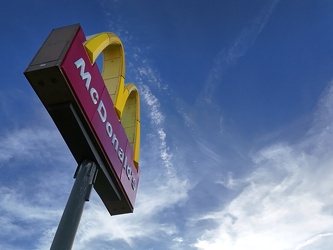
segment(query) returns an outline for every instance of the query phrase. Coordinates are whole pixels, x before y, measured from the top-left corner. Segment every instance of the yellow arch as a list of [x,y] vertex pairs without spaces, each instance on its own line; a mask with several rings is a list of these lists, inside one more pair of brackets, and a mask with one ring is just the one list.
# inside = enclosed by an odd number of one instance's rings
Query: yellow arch
[[140,100],[138,90],[134,84],[124,84],[125,80],[125,59],[123,46],[119,38],[114,34],[110,32],[104,32],[93,36],[88,39],[85,44],[85,48],[92,65],[95,62],[98,56],[103,52],[103,65],[102,76],[111,98],[114,104],[114,107],[119,118],[125,130],[128,139],[132,147],[134,153],[133,157],[133,161],[137,169],[140,155]]

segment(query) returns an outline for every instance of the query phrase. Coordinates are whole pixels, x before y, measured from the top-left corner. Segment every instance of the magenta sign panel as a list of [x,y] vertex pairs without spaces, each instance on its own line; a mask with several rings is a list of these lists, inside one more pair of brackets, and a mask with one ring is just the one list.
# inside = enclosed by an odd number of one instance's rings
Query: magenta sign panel
[[125,192],[133,208],[136,197],[139,174],[133,163],[133,151],[123,128],[113,107],[114,106],[97,65],[95,62],[92,66],[83,45],[86,40],[85,35],[80,27],[61,64],[61,68],[80,107],[92,130],[109,162],[113,169],[111,169]]

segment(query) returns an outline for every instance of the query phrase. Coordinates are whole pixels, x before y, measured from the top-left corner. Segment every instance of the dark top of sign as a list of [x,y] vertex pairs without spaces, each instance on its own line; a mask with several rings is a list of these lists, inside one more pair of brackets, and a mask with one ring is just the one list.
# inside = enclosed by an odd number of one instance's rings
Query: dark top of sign
[[76,33],[80,27],[79,23],[74,25],[69,26],[59,29],[54,29],[50,34],[36,55],[31,62],[27,70],[28,71],[36,69],[36,67],[40,67],[41,64],[47,64],[48,67],[57,65],[61,62],[67,51]]

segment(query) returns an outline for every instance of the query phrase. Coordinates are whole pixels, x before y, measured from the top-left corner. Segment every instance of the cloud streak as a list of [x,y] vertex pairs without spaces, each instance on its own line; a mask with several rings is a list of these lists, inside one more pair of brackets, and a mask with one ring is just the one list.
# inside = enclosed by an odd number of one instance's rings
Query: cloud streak
[[267,23],[271,15],[279,2],[279,0],[273,0],[268,3],[260,14],[252,21],[250,26],[244,29],[236,39],[232,45],[228,50],[222,49],[219,52],[216,56],[214,61],[213,66],[205,83],[204,87],[197,101],[199,105],[202,101],[205,104],[212,104],[213,96],[217,86],[221,81],[224,73],[228,67],[236,63],[242,57],[243,57],[255,42]]
[[[242,30],[229,48],[221,48],[213,61],[213,65],[204,83],[204,85],[198,97],[195,101],[194,105],[189,105],[186,103],[174,93],[170,94],[172,101],[176,106],[176,110],[187,128],[186,131],[187,135],[193,138],[195,142],[193,146],[194,150],[201,153],[195,156],[202,158],[202,164],[209,166],[210,172],[214,168],[226,175],[232,175],[232,172],[223,170],[229,165],[238,167],[246,163],[247,153],[241,144],[242,139],[227,129],[224,124],[225,118],[220,108],[216,105],[215,93],[217,88],[221,82],[224,74],[228,69],[239,61],[255,43],[256,40],[266,26],[271,16],[279,3],[279,0],[268,1],[255,19],[249,22],[249,25]],[[228,189],[231,185],[237,185],[233,178],[229,178],[229,183],[222,181]]]
[[[333,223],[332,197],[333,189],[331,182],[333,158],[332,154],[333,148],[332,142],[333,138],[333,131],[329,129],[332,125],[332,106],[328,105],[333,101],[332,83],[321,101],[314,124],[310,131],[297,144],[283,143],[275,143],[262,149],[253,155],[252,160],[255,166],[255,170],[241,181],[247,185],[227,206],[219,211],[204,215],[196,221],[214,221],[218,227],[206,229],[193,245],[198,249],[219,249],[223,248],[235,250],[252,249],[274,249],[278,250],[285,249],[301,249],[320,240],[324,237],[332,237]],[[325,118],[321,114],[325,114]]]

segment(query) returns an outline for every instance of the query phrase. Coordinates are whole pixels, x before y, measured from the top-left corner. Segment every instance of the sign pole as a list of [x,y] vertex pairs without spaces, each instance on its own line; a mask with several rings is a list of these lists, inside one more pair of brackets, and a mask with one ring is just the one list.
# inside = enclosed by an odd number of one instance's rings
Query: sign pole
[[61,219],[57,230],[50,249],[53,250],[71,250],[77,230],[81,217],[83,210],[85,202],[89,200],[90,194],[95,180],[98,172],[95,162],[86,160],[85,159],[78,167],[75,173],[74,178],[76,179],[69,197]]

